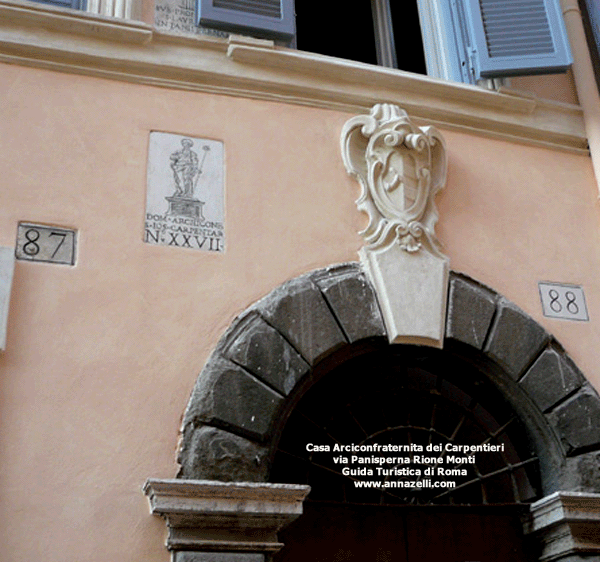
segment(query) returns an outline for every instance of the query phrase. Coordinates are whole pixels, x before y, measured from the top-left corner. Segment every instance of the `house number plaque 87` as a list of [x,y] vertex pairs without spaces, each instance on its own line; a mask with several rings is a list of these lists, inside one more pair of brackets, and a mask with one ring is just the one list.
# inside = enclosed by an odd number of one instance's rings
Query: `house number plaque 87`
[[17,240],[15,252],[15,257],[20,260],[47,262],[51,263],[75,265],[76,230],[29,223],[19,223],[17,233]]

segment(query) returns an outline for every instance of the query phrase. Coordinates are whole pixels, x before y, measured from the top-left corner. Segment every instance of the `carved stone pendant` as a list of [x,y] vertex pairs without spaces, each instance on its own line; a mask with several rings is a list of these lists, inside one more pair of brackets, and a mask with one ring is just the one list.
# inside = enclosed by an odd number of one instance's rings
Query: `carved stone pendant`
[[375,287],[386,325],[389,340],[393,343],[411,343],[442,347],[445,321],[449,260],[441,251],[434,230],[438,217],[434,201],[435,196],[445,185],[447,164],[445,143],[440,133],[434,127],[415,127],[405,112],[397,106],[388,104],[376,104],[368,115],[357,116],[347,121],[342,132],[342,156],[348,173],[357,178],[362,188],[356,207],[368,215],[368,225],[361,233],[366,243],[359,253],[362,261]]

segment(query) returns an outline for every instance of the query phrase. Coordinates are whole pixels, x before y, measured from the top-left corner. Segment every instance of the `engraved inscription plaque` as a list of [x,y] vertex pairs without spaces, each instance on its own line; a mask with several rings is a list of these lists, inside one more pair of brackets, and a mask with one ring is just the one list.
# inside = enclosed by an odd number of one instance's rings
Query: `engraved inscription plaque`
[[225,248],[223,168],[223,143],[219,141],[158,132],[151,132],[150,137],[148,162],[147,191],[144,238],[147,243],[214,252],[223,252]]
[[155,25],[157,29],[170,33],[184,35],[190,34],[203,35],[210,35],[218,37],[228,37],[229,34],[215,29],[201,27],[196,24],[196,0],[156,0],[155,5]]
[[20,260],[54,263],[61,264],[74,265],[76,257],[76,242],[77,232],[72,229],[22,222],[18,224],[15,257]]

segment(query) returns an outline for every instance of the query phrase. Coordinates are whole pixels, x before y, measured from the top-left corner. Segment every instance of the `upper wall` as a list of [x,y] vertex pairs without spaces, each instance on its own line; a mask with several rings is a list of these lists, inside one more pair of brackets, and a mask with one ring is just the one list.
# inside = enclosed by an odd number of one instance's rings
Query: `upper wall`
[[510,83],[511,87],[519,90],[531,92],[539,98],[551,100],[571,104],[578,104],[578,100],[572,72],[570,71],[564,74],[560,74],[537,76],[528,76],[514,77],[510,79]]
[[226,38],[201,35],[176,35],[159,31],[144,23],[98,16],[26,2],[20,3],[2,0],[0,4],[0,61],[179,89],[225,94],[356,113],[367,110],[376,102],[394,103],[406,109],[413,118],[448,128],[539,145],[558,147],[587,154],[582,110],[579,106],[537,98],[533,93],[509,89],[496,92],[473,86],[440,80],[405,72],[277,47],[272,42],[237,36]]
[[[168,34],[181,36],[190,35],[208,35],[227,39],[228,34],[218,30],[200,27],[196,26],[196,9],[195,4],[185,0],[156,0],[152,20],[143,20],[153,24],[159,30]],[[513,77],[508,80],[509,87],[517,91],[521,91],[521,95],[533,95],[541,99],[551,100],[569,104],[578,104],[577,96],[572,73],[570,71],[566,73],[550,75]],[[311,57],[309,53],[304,54]]]

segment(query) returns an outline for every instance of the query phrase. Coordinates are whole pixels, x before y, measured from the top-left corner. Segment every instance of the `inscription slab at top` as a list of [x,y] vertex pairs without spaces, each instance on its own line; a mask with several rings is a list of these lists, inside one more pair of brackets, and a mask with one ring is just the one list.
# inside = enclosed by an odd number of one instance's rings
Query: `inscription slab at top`
[[220,37],[228,37],[229,34],[215,29],[207,28],[196,25],[196,0],[156,0],[155,5],[155,25],[157,29],[174,34],[185,35],[189,34],[204,35],[210,35]]
[[150,132],[147,183],[147,195],[144,239],[146,243],[223,253],[225,247],[223,161],[223,142],[160,132]]

